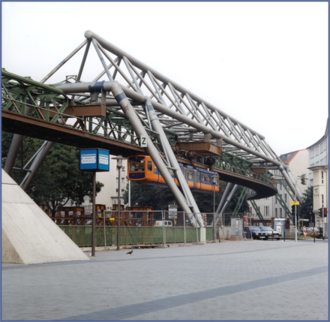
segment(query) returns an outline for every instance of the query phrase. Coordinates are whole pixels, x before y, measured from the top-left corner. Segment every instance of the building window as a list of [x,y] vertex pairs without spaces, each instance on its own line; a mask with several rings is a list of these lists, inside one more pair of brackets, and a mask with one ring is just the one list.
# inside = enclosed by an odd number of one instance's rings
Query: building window
[[126,189],[121,189],[121,192],[124,192],[125,190]]
[[282,182],[280,185],[280,190],[282,190]]
[[321,171],[322,185],[324,182],[323,179],[324,181],[323,171]]
[[285,199],[285,202],[287,202],[287,194],[284,195]]
[[122,172],[125,172],[125,166],[122,166]]
[[280,218],[282,218],[282,208],[280,208]]
[[118,192],[118,188],[117,187],[116,192]]
[[275,196],[275,204],[277,204],[277,198]]
[[324,204],[324,195],[322,193],[321,197],[322,195],[322,207]]
[[118,177],[116,177],[116,183],[118,183]]
[[265,206],[264,209],[264,213],[265,217],[268,217],[269,213],[269,206]]
[[278,210],[279,209],[275,208],[275,218],[277,218],[278,214]]

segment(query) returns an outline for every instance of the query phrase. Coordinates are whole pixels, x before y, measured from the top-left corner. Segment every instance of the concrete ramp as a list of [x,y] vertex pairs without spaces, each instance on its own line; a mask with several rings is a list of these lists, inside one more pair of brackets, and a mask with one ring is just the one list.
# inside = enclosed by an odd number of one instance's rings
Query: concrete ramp
[[2,171],[2,263],[31,264],[66,261],[85,260],[90,260],[82,251],[40,208],[16,183],[3,169]]

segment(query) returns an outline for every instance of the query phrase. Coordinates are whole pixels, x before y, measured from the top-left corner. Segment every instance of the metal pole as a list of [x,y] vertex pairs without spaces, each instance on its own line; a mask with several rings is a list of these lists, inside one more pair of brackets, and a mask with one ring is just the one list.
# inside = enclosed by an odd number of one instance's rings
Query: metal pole
[[128,184],[129,182],[128,197],[129,197],[128,201],[128,205],[130,208],[131,204],[131,182],[129,179],[128,182],[129,180]]
[[165,225],[164,214],[164,210],[162,210],[162,219],[163,235],[163,246],[165,247],[166,242],[165,229]]
[[[117,250],[120,250],[120,176],[121,160],[117,159],[118,178],[118,204],[117,221]],[[121,157],[120,155],[119,157]]]
[[213,239],[215,244],[216,240],[216,229],[215,212],[215,186],[216,180],[217,179],[213,178]]
[[106,251],[106,234],[105,219],[105,209],[103,212],[104,217],[103,215],[104,219],[104,237],[105,249]]
[[92,256],[95,256],[95,220],[96,206],[95,202],[96,188],[96,173],[94,170],[93,175],[93,205],[92,222]]
[[296,188],[297,179],[296,177],[295,184],[295,190],[294,188],[295,192],[295,242],[297,242],[297,202],[296,193],[297,189]]
[[314,244],[315,242],[315,213],[314,216],[314,221],[313,230],[314,240]]
[[322,238],[324,241],[324,205],[322,202]]
[[186,221],[185,214],[183,211],[183,218],[184,232],[184,244],[186,247]]

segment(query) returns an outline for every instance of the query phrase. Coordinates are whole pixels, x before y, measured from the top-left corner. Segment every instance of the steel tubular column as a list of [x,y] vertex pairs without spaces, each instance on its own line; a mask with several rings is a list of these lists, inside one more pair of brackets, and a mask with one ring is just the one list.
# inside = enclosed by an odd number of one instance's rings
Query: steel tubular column
[[[8,156],[4,166],[4,170],[10,175],[16,159],[18,152],[20,146],[23,141],[23,136],[18,134],[14,134],[8,154]],[[29,105],[26,109],[26,114],[29,116],[33,109],[33,107]]]
[[219,218],[220,218],[224,212],[233,196],[236,191],[238,187],[238,186],[239,185],[235,184],[232,190],[229,195],[226,199],[224,204],[219,213],[218,219]]
[[[192,211],[196,217],[196,218],[201,228],[204,224],[202,218],[200,214],[200,211],[197,205],[193,196],[180,168],[176,158],[163,130],[163,129],[157,117],[149,99],[147,99],[147,106],[151,124],[154,130],[158,133],[167,153],[166,154],[169,159],[168,161],[170,162],[172,167],[176,169],[175,171],[180,185],[184,191],[188,198],[188,202],[192,205]],[[189,219],[189,214],[187,214],[187,218]]]
[[14,134],[9,151],[7,157],[4,167],[4,170],[10,175],[14,165],[18,152],[20,145],[23,139],[23,136],[18,134]]
[[[128,99],[124,93],[121,87],[117,82],[112,82],[111,90],[117,101],[121,107],[124,113],[129,120],[132,126],[138,135],[147,137],[147,146],[146,150],[153,160],[163,177],[168,186],[172,192],[185,213],[189,214],[191,211],[188,206],[184,197],[175,183],[172,177],[165,167],[157,149],[156,149],[144,128],[138,118],[135,112]],[[195,219],[193,223],[194,228],[198,225]]]
[[227,184],[224,192],[221,199],[216,211],[216,215],[218,215],[225,201],[225,199],[227,196],[232,185],[232,183],[228,182]]
[[23,190],[26,190],[43,160],[46,156],[53,144],[53,142],[48,141],[40,152],[39,152],[31,166],[30,170],[31,172],[26,174],[20,186]]

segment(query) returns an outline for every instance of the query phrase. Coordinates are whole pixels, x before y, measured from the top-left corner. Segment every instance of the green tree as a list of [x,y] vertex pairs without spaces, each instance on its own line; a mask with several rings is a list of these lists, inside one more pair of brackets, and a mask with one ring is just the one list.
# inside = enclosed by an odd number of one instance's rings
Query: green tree
[[[70,199],[77,205],[81,205],[85,196],[92,197],[93,192],[92,181],[92,173],[88,172],[83,172],[79,170],[79,149],[74,147],[55,143],[50,150],[37,172],[26,191],[33,200],[38,204],[46,204],[50,206],[52,216],[55,216],[58,206],[64,206]],[[27,137],[23,138],[23,165],[29,160],[41,145],[43,141]],[[3,164],[8,153],[12,135],[8,133],[2,132],[2,144],[3,142],[2,156]],[[26,173],[22,171],[13,170],[11,174],[12,177],[19,185]],[[17,159],[15,162],[15,167],[21,167],[21,151],[19,151]],[[96,193],[100,192],[103,184],[97,181],[96,186]]]
[[302,218],[305,219],[309,219],[310,221],[314,221],[313,204],[313,187],[311,186],[312,187],[308,187],[303,194],[303,201],[301,202],[301,206],[300,213]]

